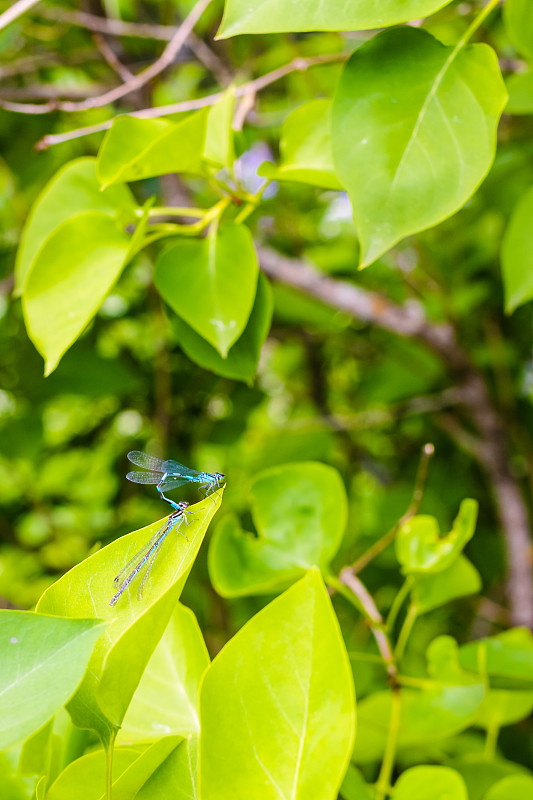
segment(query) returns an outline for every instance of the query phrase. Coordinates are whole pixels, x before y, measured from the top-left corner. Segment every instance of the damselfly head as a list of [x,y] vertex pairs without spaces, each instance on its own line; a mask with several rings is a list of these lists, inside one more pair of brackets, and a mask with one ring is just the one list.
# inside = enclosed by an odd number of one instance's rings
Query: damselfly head
[[225,476],[223,473],[215,472],[213,475],[217,482],[218,483],[222,482],[225,478]]
[[188,502],[184,501],[181,501],[177,504],[180,509],[183,510],[189,507],[190,504]]

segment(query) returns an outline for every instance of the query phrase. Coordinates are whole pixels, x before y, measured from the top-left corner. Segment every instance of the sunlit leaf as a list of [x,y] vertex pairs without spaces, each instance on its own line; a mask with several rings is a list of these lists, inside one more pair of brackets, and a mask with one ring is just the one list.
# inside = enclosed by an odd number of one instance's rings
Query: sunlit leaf
[[326,4],[316,0],[307,0],[306,5],[283,2],[283,0],[226,0],[224,14],[221,26],[217,34],[218,38],[225,38],[244,33],[265,33],[330,30],[362,30],[388,26],[429,15],[447,4],[450,0],[382,0],[378,3],[365,0],[351,0],[350,4],[337,0],[331,0]]
[[533,681],[533,633],[525,628],[514,628],[491,637],[481,639],[461,646],[459,653],[459,660],[462,666],[469,670],[494,677],[514,679],[521,681]]
[[238,520],[233,516],[226,516],[217,528],[210,545],[208,562],[211,579],[218,592],[224,596],[233,596],[271,592],[282,589],[301,576],[303,572],[314,565],[325,569],[339,548],[346,522],[347,506],[345,489],[338,473],[327,465],[315,462],[285,464],[265,471],[257,476],[251,486],[251,510],[258,536],[242,531]]
[[162,735],[177,734],[184,736],[199,734],[198,697],[200,680],[210,661],[204,640],[193,612],[178,603],[168,625],[147,666],[125,716],[117,741],[121,743],[133,743],[159,739]]
[[506,311],[511,312],[524,303],[533,299],[533,229],[530,223],[533,212],[533,189],[530,189],[521,199],[512,214],[502,244],[502,271],[505,293]]
[[281,162],[278,167],[266,161],[258,170],[258,174],[277,180],[289,180],[311,184],[327,188],[338,189],[343,188],[336,175],[333,160],[331,138],[331,99],[317,99],[304,104],[290,114],[285,121],[281,129],[280,150]]
[[533,62],[533,18],[530,0],[506,0],[503,9],[503,17],[508,35],[514,45],[519,52],[529,60]]
[[190,737],[189,739],[181,742],[157,769],[135,797],[135,800],[180,800],[198,800],[197,784],[198,780],[198,739]]
[[513,775],[505,778],[493,785],[485,796],[484,800],[529,800],[533,795],[533,777],[525,775]]
[[54,370],[63,354],[78,337],[93,318],[105,297],[118,278],[127,260],[131,239],[110,217],[100,212],[92,211],[79,214],[62,223],[46,241],[34,261],[24,286],[23,307],[27,330],[35,346],[45,359],[45,375],[50,374]]
[[233,87],[229,87],[224,93],[221,99],[209,109],[205,139],[204,158],[212,164],[224,167],[231,167],[235,157],[234,149],[233,120],[235,104],[235,92]]
[[82,619],[64,619],[30,612],[1,610],[0,615],[0,748],[5,748],[38,731],[71,696],[82,679],[96,641],[105,628],[98,619],[83,619],[94,615],[78,614]]
[[262,346],[270,330],[273,308],[272,292],[268,281],[261,272],[258,277],[257,292],[251,313],[243,332],[229,350],[226,358],[222,357],[214,347],[178,316],[174,316],[171,321],[180,346],[189,358],[200,366],[222,376],[251,383],[255,375]]
[[439,766],[417,766],[405,771],[396,782],[392,795],[393,800],[468,800],[467,790],[463,779],[459,773],[447,767]]
[[412,599],[418,613],[422,614],[439,607],[455,599],[477,593],[481,590],[481,579],[477,570],[465,556],[461,555],[446,569],[437,573],[419,573],[413,575]]
[[397,558],[402,567],[404,573],[436,573],[448,568],[457,558],[474,534],[477,517],[478,505],[476,501],[471,499],[462,500],[459,512],[453,524],[452,529],[447,535],[441,537],[438,522],[434,517],[427,515],[416,515],[401,525],[395,541]]
[[118,186],[102,191],[96,178],[96,158],[82,158],[70,162],[57,172],[41,193],[34,204],[25,226],[18,251],[15,269],[17,294],[21,293],[29,270],[43,244],[54,232],[56,228],[68,219],[78,214],[89,211],[97,211],[112,218],[120,219],[125,222],[133,220],[133,212],[137,205],[129,189],[124,186]]
[[206,673],[201,690],[200,788],[202,800],[219,800],[223,797],[235,800],[271,800],[275,797],[304,797],[308,800],[334,800],[350,758],[353,742],[355,714],[351,669],[336,617],[318,571],[313,571],[262,610],[237,633],[217,656]]
[[345,66],[333,103],[333,154],[338,177],[348,190],[353,208],[355,224],[361,243],[361,267],[372,263],[402,238],[435,225],[459,210],[474,192],[489,170],[495,154],[497,124],[506,99],[506,93],[495,52],[485,44],[476,44],[455,50],[442,44],[427,32],[418,28],[402,27],[380,33],[355,52]]
[[120,116],[115,119],[103,141],[98,155],[97,166],[97,177],[103,187],[169,173],[204,173],[203,156],[208,110],[203,109],[177,123],[156,119],[141,119],[129,116]]
[[251,233],[243,224],[227,223],[204,239],[179,241],[169,247],[161,254],[156,265],[155,282],[160,294],[176,313],[225,358],[229,350],[244,330],[252,309],[256,292],[258,273],[258,264]]
[[221,503],[222,489],[191,509],[195,513],[186,529],[187,539],[174,530],[166,537],[142,597],[137,597],[137,580],[126,590],[115,607],[108,605],[115,591],[113,579],[127,562],[161,527],[163,520],[119,539],[92,555],[61,578],[45,592],[38,605],[38,611],[62,615],[97,617],[110,620],[105,636],[97,643],[90,661],[88,670],[78,690],[68,705],[68,710],[76,725],[96,730],[105,741],[121,723],[146,666],[169,621],[202,541],[209,523]]

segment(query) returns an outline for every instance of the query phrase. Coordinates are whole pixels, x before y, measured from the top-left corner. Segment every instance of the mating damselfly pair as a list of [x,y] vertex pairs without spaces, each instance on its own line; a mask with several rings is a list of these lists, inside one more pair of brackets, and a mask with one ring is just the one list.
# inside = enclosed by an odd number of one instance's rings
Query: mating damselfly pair
[[175,529],[187,538],[180,528],[183,523],[188,524],[188,516],[195,513],[187,510],[190,503],[183,501],[176,503],[165,496],[164,492],[190,483],[198,485],[204,492],[206,497],[223,484],[225,476],[221,473],[210,473],[193,470],[173,460],[162,460],[138,451],[130,451],[127,458],[134,464],[148,471],[134,471],[127,473],[126,477],[132,482],[146,484],[155,484],[160,497],[171,505],[174,510],[162,526],[141,550],[137,552],[114,579],[115,584],[118,590],[111,600],[109,605],[114,606],[118,601],[123,593],[145,567],[145,572],[138,587],[137,596],[141,596],[148,577],[163,543],[170,532]]

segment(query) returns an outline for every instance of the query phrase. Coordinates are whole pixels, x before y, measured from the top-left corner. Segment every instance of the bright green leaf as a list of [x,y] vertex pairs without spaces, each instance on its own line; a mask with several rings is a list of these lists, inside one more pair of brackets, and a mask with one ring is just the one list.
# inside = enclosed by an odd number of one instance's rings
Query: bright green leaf
[[327,188],[338,189],[343,188],[336,175],[333,160],[331,138],[331,111],[332,101],[328,99],[317,99],[304,104],[290,114],[282,125],[280,144],[281,165],[277,166],[267,162],[259,167],[258,174],[277,180],[288,180],[306,183]]
[[442,683],[456,685],[470,685],[475,683],[479,683],[479,676],[470,672],[464,671],[459,662],[459,649],[456,640],[450,636],[443,635],[435,638],[430,644],[427,650],[426,654],[428,665],[428,673],[434,679]]
[[226,38],[245,33],[268,33],[331,30],[336,31],[369,29],[388,26],[429,15],[446,5],[451,0],[382,0],[378,3],[367,0],[353,0],[349,3],[339,0],[330,0],[326,5],[320,0],[309,0],[304,4],[288,3],[283,0],[226,0],[224,16],[216,38]]
[[218,166],[230,168],[235,158],[234,147],[233,121],[235,104],[235,91],[233,87],[229,87],[223,94],[222,98],[208,110],[208,114],[204,153],[204,158],[209,162]]
[[197,784],[198,764],[198,739],[191,738],[181,743],[167,758],[153,774],[136,796],[134,800],[186,800],[198,800]]
[[513,211],[503,239],[501,256],[502,264],[502,271],[505,293],[505,303],[507,312],[511,312],[524,303],[533,299],[533,229],[531,222],[533,211],[533,187],[522,197]]
[[350,764],[347,771],[340,789],[339,793],[342,800],[374,800],[375,794],[372,787],[366,783],[359,770],[352,764]]
[[111,218],[100,212],[91,211],[79,214],[62,223],[46,241],[33,263],[25,284],[23,296],[23,309],[28,333],[35,346],[45,360],[45,376],[54,370],[62,356],[78,337],[95,315],[105,297],[118,278],[127,260],[131,239]]
[[506,99],[506,93],[495,52],[485,44],[476,44],[457,50],[443,45],[423,29],[404,27],[382,32],[355,52],[345,66],[333,103],[333,154],[338,176],[350,194],[356,227],[361,243],[361,267],[372,263],[402,238],[435,225],[459,210],[474,192],[490,168],[495,154],[497,124]]
[[[438,741],[459,732],[473,723],[484,696],[484,685],[480,682],[475,684],[464,686],[437,684],[431,688],[419,690],[401,689],[401,706],[398,745],[399,750],[422,746]],[[353,760],[362,764],[380,759],[383,755],[387,740],[391,710],[391,691],[383,691],[372,694],[358,703],[358,733],[354,749]]]
[[503,9],[503,16],[507,32],[511,41],[518,51],[528,60],[533,61],[533,17],[531,4],[530,0],[506,0]]
[[465,556],[461,555],[446,569],[437,573],[417,574],[413,575],[412,600],[419,614],[423,614],[458,598],[478,593],[481,588],[481,581],[478,571]]
[[31,795],[31,781],[27,778],[22,778],[10,762],[6,754],[0,752],[0,786],[2,793],[2,800],[28,800]]
[[514,628],[492,637],[483,639],[463,645],[459,651],[459,661],[464,668],[494,677],[514,679],[524,681],[533,681],[533,634],[527,628]]
[[337,470],[315,461],[282,465],[260,473],[251,486],[251,510],[258,536],[243,532],[234,516],[226,516],[217,528],[210,544],[208,563],[211,580],[217,591],[224,596],[234,596],[267,593],[282,589],[301,576],[303,572],[313,566],[326,568],[339,548],[346,523],[347,505],[345,489]]
[[191,509],[195,513],[186,529],[188,540],[174,529],[166,538],[141,598],[136,597],[138,581],[134,581],[122,596],[115,607],[108,605],[115,591],[113,579],[127,562],[161,528],[162,520],[116,540],[75,567],[47,590],[39,602],[38,610],[62,616],[95,616],[111,620],[104,637],[97,643],[90,661],[88,670],[78,690],[68,705],[68,710],[76,725],[96,730],[104,740],[120,725],[146,666],[169,621],[209,524],[221,501],[221,489]]
[[96,158],[82,158],[70,162],[60,170],[46,186],[34,204],[24,229],[18,251],[15,269],[16,281],[16,293],[20,295],[30,268],[43,244],[54,232],[57,227],[71,217],[86,211],[98,211],[112,218],[121,218],[124,222],[133,220],[133,212],[137,205],[129,189],[124,186],[118,186],[102,191],[96,178]]
[[171,320],[180,346],[189,358],[202,367],[223,376],[251,384],[255,375],[262,346],[269,332],[273,309],[272,291],[268,281],[261,272],[258,277],[256,298],[249,319],[243,332],[229,351],[225,360],[213,347],[177,315]]
[[485,796],[484,800],[530,800],[533,796],[533,777],[525,775],[513,775],[505,778],[494,785]]
[[338,623],[319,573],[313,569],[309,574],[252,618],[219,653],[206,673],[201,689],[200,792],[202,800],[251,800],[304,797],[308,800],[334,800],[352,751],[355,719],[354,693],[350,665]]
[[416,766],[405,771],[396,782],[392,795],[393,800],[468,800],[467,790],[462,776],[454,770],[444,766]]
[[457,558],[474,534],[477,517],[478,503],[470,498],[462,501],[458,514],[453,524],[452,530],[445,537],[440,537],[440,532],[437,520],[433,517],[428,515],[417,515],[402,524],[396,538],[396,555],[404,573],[436,573],[448,568]]
[[22,747],[19,760],[19,772],[24,775],[48,775],[51,756],[54,718],[50,718],[42,727],[27,738]]
[[463,777],[467,786],[469,800],[486,800],[486,794],[489,789],[501,780],[511,775],[522,774],[526,773],[525,767],[499,757],[472,754],[453,761],[453,766]]
[[519,722],[529,717],[533,709],[533,692],[521,691],[511,691],[496,689],[489,689],[476,719],[476,724],[490,730]]
[[509,95],[509,99],[505,109],[506,113],[518,115],[533,113],[533,71],[514,73],[508,77],[506,81],[506,85]]
[[[106,772],[104,751],[99,750],[78,758],[67,766],[50,787],[46,796],[47,800],[105,800],[105,776]],[[131,779],[135,775],[137,779],[137,788],[141,787],[150,768],[154,771],[168,753],[169,748],[176,747],[177,742],[172,736],[162,740],[144,752],[131,748],[118,747],[114,749],[113,762],[113,800],[125,800],[134,797],[134,793],[126,795],[119,791],[120,781],[127,776]]]
[[198,696],[200,680],[210,661],[204,640],[194,614],[191,610],[178,603],[167,627],[148,664],[126,714],[118,739],[120,744],[148,741],[172,734],[199,735]]
[[[82,679],[96,641],[103,631],[103,627],[98,619],[64,619],[30,612],[1,610],[0,615],[0,748],[5,748],[38,731],[71,696]],[[78,617],[93,617],[97,615],[79,613]]]
[[169,173],[204,173],[203,154],[208,112],[206,108],[177,123],[156,119],[141,119],[129,116],[118,116],[103,140],[98,156],[97,167],[97,177],[104,188],[115,183],[121,183]]
[[251,233],[244,225],[228,223],[210,233],[205,239],[178,241],[163,252],[156,265],[155,282],[160,294],[176,313],[215,348],[225,358],[229,350],[244,330],[252,309],[256,292],[258,273],[258,264]]

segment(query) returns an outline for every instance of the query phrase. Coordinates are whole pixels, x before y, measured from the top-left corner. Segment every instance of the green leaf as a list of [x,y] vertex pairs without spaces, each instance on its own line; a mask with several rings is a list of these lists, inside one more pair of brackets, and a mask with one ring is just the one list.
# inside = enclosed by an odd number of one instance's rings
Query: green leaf
[[343,781],[339,792],[342,800],[374,800],[375,794],[372,787],[366,783],[359,770],[352,764],[350,764]]
[[488,730],[519,722],[529,717],[533,709],[533,692],[521,691],[511,691],[496,689],[489,689],[476,719],[476,725],[480,725]]
[[40,729],[61,706],[71,697],[82,678],[96,641],[103,631],[102,623],[96,619],[64,619],[30,612],[1,610],[0,615],[0,748],[5,748],[20,741]]
[[453,766],[463,777],[468,789],[469,800],[486,800],[486,792],[494,785],[507,776],[525,773],[525,768],[518,764],[498,757],[472,754],[454,761]]
[[122,744],[148,741],[172,734],[199,736],[198,697],[200,680],[210,662],[205,643],[194,614],[190,609],[178,604],[165,631],[148,664],[125,716],[117,741]]
[[31,794],[30,784],[29,780],[21,777],[16,771],[10,762],[6,754],[0,752],[0,785],[2,792],[2,800],[28,800]]
[[427,515],[418,515],[411,518],[401,526],[396,539],[396,555],[404,573],[436,573],[448,568],[458,557],[474,533],[477,519],[478,503],[472,499],[464,499],[461,504],[458,515],[454,521],[452,529],[446,536],[440,538],[440,529],[437,521],[434,517]]
[[23,294],[23,309],[27,330],[32,341],[45,360],[45,376],[49,375],[56,367],[65,351],[72,345],[95,315],[102,302],[118,278],[128,258],[132,238],[118,227],[115,221],[101,212],[92,211],[79,214],[67,220],[55,229],[39,252],[28,275]]
[[33,733],[27,738],[22,747],[19,760],[19,772],[23,775],[48,775],[51,757],[54,718],[50,718],[40,729]]
[[102,187],[169,173],[204,174],[203,155],[208,115],[208,109],[203,109],[177,123],[156,119],[141,119],[129,116],[120,116],[116,118],[103,141],[98,154],[96,173]]
[[494,677],[506,678],[527,681],[533,681],[533,634],[527,628],[515,628],[492,637],[482,639],[463,645],[459,651],[459,661],[464,668]]
[[531,5],[530,0],[506,0],[503,9],[503,17],[509,38],[517,50],[528,60],[533,61],[533,16],[531,12]]
[[513,74],[508,77],[506,81],[506,85],[509,95],[509,99],[505,109],[506,113],[518,115],[525,114],[533,114],[533,71]]
[[392,795],[393,800],[468,800],[467,790],[462,776],[454,770],[444,766],[416,766],[405,771],[396,782]]
[[206,239],[178,241],[164,251],[157,261],[155,276],[155,283],[161,295],[174,311],[225,358],[229,350],[244,330],[252,309],[256,292],[258,273],[258,264],[251,233],[244,225],[229,223],[219,228],[213,228]]
[[461,555],[446,569],[437,573],[417,574],[413,575],[412,600],[419,614],[423,614],[458,598],[478,593],[481,588],[481,581],[478,571],[465,556]]
[[183,741],[167,758],[153,774],[136,796],[134,800],[176,800],[198,800],[197,782],[198,768],[198,739],[190,738],[186,741]]
[[331,137],[331,111],[332,101],[328,99],[317,99],[304,104],[290,114],[282,125],[280,145],[281,164],[277,166],[267,162],[259,167],[258,174],[277,180],[288,180],[306,183],[327,188],[342,189],[343,187],[336,175],[333,161]]
[[530,800],[533,795],[533,777],[526,775],[513,775],[505,778],[491,787],[483,800]]
[[219,800],[230,797],[234,800],[271,800],[275,797],[304,797],[308,800],[334,800],[352,752],[355,719],[354,694],[351,670],[336,616],[318,571],[314,570],[247,622],[217,656],[206,673],[201,689],[200,787],[202,800]]
[[28,273],[39,251],[45,242],[54,232],[57,227],[71,217],[86,211],[98,211],[112,218],[123,218],[128,221],[133,221],[133,212],[137,205],[128,187],[120,186],[102,191],[96,178],[96,158],[82,158],[70,162],[58,171],[39,196],[26,223],[18,250],[15,268],[15,291],[17,295],[21,294]]
[[150,658],[169,621],[202,541],[209,523],[221,503],[222,489],[191,509],[195,514],[190,520],[186,530],[188,541],[175,530],[166,538],[141,598],[136,598],[138,581],[134,581],[113,608],[109,605],[114,589],[113,579],[126,563],[161,527],[163,520],[116,540],[75,567],[47,590],[39,602],[37,610],[61,616],[95,616],[111,620],[104,637],[97,643],[84,679],[67,708],[76,726],[95,729],[104,741],[119,727]]
[[524,303],[533,299],[533,230],[531,224],[531,220],[533,212],[533,187],[522,197],[513,211],[503,239],[501,255],[506,310],[509,314]]
[[[179,737],[169,736],[160,739],[144,750],[119,747],[115,748],[113,759],[113,800],[132,800],[172,752],[182,741]],[[103,751],[98,751],[83,756],[70,763],[51,786],[46,796],[48,800],[107,800],[105,790],[105,755]]]
[[223,94],[222,98],[208,110],[208,114],[204,153],[204,158],[209,162],[218,166],[230,168],[235,158],[234,145],[233,123],[235,103],[235,87],[229,87]]
[[435,225],[459,210],[474,192],[489,170],[495,154],[497,124],[506,99],[506,93],[495,52],[485,44],[476,44],[456,50],[445,46],[425,31],[417,28],[402,27],[379,34],[355,52],[345,66],[333,103],[333,154],[338,176],[349,192],[361,246],[361,268],[372,263],[402,238]]
[[[433,687],[421,690],[401,689],[401,710],[397,744],[400,751],[438,741],[459,732],[473,723],[484,696],[484,684],[478,683],[464,686],[437,684]],[[387,742],[391,709],[391,691],[380,691],[369,696],[358,702],[358,733],[354,748],[353,761],[362,764],[382,758]]]
[[272,291],[268,281],[261,272],[258,277],[257,290],[254,305],[244,331],[230,349],[225,359],[204,339],[179,317],[175,316],[171,320],[179,345],[190,359],[200,366],[222,376],[251,384],[255,375],[262,347],[270,329],[273,309]]
[[451,0],[382,0],[378,3],[367,0],[353,0],[349,3],[339,0],[331,0],[326,4],[318,0],[307,0],[305,4],[288,3],[283,0],[226,0],[224,16],[216,38],[226,38],[245,33],[274,33],[281,32],[362,30],[388,26],[429,15],[448,4]]
[[260,473],[251,485],[251,513],[259,536],[243,532],[237,519],[231,515],[224,518],[216,529],[209,548],[208,563],[211,580],[218,593],[226,597],[273,592],[284,588],[313,566],[326,569],[339,547],[346,524],[347,504],[345,489],[338,472],[329,466],[316,462],[301,462],[281,465]]
[[428,665],[428,674],[434,679],[442,683],[456,685],[469,685],[479,683],[481,679],[477,675],[463,670],[459,662],[459,649],[456,641],[452,636],[443,635],[435,638],[428,647],[426,654]]

